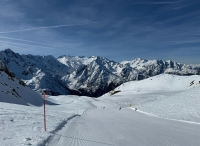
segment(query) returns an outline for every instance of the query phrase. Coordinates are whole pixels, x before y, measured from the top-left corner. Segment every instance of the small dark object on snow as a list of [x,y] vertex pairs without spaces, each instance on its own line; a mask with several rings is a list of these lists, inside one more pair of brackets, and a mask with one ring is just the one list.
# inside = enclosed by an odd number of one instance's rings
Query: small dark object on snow
[[102,108],[105,109],[105,106]]
[[137,111],[137,108],[135,108],[135,111]]
[[118,109],[121,110],[121,107]]

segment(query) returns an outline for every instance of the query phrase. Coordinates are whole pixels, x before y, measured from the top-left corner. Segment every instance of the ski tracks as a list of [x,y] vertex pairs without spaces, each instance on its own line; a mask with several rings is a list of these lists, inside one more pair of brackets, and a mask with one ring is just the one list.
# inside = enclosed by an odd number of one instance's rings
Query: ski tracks
[[58,136],[60,135],[56,133],[59,133],[60,129],[61,131],[64,126],[65,128],[65,126],[71,119],[81,116],[79,115],[75,114],[77,115],[73,115],[65,120],[62,121],[55,129],[56,130],[54,130],[48,133],[50,133],[50,136],[48,137],[37,145],[40,146],[45,146],[49,144],[49,142],[53,141],[52,140],[52,139],[56,139],[56,141],[59,141],[60,138]]
[[[88,129],[87,120],[83,117],[88,117],[88,115],[87,113],[92,110],[94,110],[97,108],[87,109],[83,112],[81,116],[75,116],[68,119],[68,121],[64,121],[53,131],[51,136],[48,138],[40,145],[38,146],[53,146],[57,145],[62,146],[96,146],[113,145],[105,142],[97,141],[97,140],[94,134],[90,132],[90,129]],[[87,131],[86,133],[82,131]],[[101,128],[100,126],[99,128]],[[66,128],[63,128],[64,127]]]
[[[92,105],[92,108],[85,109],[82,113],[81,115],[76,115],[72,116],[60,123],[54,131],[50,132],[51,134],[50,136],[37,146],[56,146],[54,145],[65,146],[67,145],[72,146],[96,146],[113,145],[102,141],[98,141],[98,138],[96,138],[95,133],[91,132],[92,131],[88,128],[91,128],[90,126],[88,127],[88,117],[91,118],[89,113],[94,110],[98,110],[96,104],[90,101],[90,105]],[[97,131],[101,131],[101,127],[96,128],[100,130]],[[97,126],[92,124],[91,126]]]

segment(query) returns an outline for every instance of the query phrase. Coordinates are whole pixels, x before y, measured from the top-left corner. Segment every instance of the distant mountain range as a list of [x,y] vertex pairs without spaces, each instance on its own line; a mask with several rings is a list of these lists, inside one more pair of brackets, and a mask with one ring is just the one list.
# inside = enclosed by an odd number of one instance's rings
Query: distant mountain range
[[175,61],[151,60],[145,60],[140,58],[130,61],[115,62],[103,57],[95,56],[88,57],[72,56],[61,56],[57,58],[50,56],[22,55],[16,53],[9,49],[0,52],[0,60],[7,66],[8,70],[12,71],[18,78],[23,80],[29,87],[36,91],[40,93],[44,90],[46,90],[48,94],[55,95],[65,94],[87,95],[85,96],[97,97],[102,95],[106,93],[120,85],[128,81],[140,80],[163,73],[181,75],[200,75],[200,65],[189,65],[173,62]]

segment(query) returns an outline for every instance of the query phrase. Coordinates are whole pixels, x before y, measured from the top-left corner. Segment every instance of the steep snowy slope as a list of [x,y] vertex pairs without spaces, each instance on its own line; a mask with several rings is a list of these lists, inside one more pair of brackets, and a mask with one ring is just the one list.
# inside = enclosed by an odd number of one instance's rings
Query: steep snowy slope
[[41,96],[37,93],[32,90],[25,85],[24,82],[16,78],[14,74],[8,71],[7,67],[0,61],[0,102],[4,102],[17,104],[28,105],[34,105],[39,106],[43,104],[43,100]]

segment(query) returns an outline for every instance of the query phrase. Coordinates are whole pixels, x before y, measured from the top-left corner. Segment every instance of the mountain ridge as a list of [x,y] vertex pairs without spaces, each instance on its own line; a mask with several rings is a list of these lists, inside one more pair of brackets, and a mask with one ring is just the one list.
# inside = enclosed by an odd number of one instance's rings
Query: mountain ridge
[[128,81],[140,80],[144,79],[160,74],[164,73],[168,74],[185,75],[200,75],[200,65],[188,65],[174,62],[170,60],[166,61],[162,60],[149,60],[138,58],[134,60],[130,61],[126,61],[118,62],[112,61],[104,57],[96,56],[85,57],[83,56],[75,56],[63,55],[56,58],[51,55],[46,56],[32,55],[21,55],[12,51],[11,49],[7,49],[0,52],[0,59],[5,63],[9,70],[15,73],[16,76],[21,79],[30,87],[34,90],[40,93],[44,90],[49,91],[46,93],[53,95],[69,94],[84,95],[94,97],[98,97],[113,89],[122,84]]

